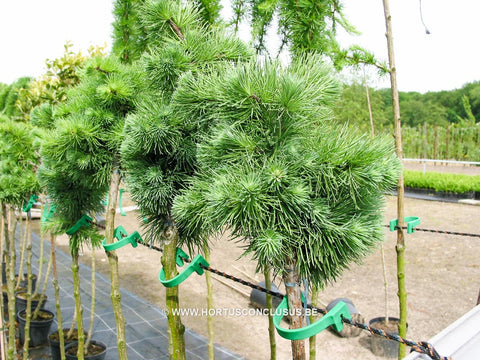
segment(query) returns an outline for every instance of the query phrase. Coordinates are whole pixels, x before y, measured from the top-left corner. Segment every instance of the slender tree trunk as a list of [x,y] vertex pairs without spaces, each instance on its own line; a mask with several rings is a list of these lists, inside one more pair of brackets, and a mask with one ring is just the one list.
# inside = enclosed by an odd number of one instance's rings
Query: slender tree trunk
[[[309,338],[309,353],[310,357],[309,360],[316,360],[316,344],[317,336],[315,335]],[[316,306],[319,292],[315,287],[312,291],[311,300],[312,306]],[[318,320],[317,319],[314,315],[310,315],[309,318],[311,324]]]
[[382,266],[382,270],[384,282],[384,294],[385,300],[384,304],[385,316],[385,322],[386,324],[389,320],[389,312],[388,307],[389,309],[388,294],[388,285],[387,270],[385,258],[385,254],[383,244],[380,245],[381,256]]
[[[405,244],[403,227],[404,225],[404,180],[403,173],[401,173],[397,187],[397,216],[398,220],[397,241],[396,249],[397,255],[397,268],[398,290],[400,319],[399,324],[399,335],[406,338],[407,328],[407,298],[405,278]],[[383,0],[385,20],[386,24],[386,32],[390,73],[392,98],[394,121],[394,132],[396,151],[398,158],[403,161],[402,137],[399,96],[397,84],[397,76],[394,53],[392,24],[389,4],[389,0]],[[398,359],[403,359],[406,354],[406,348],[404,344],[399,343],[399,348]]]
[[[122,312],[121,303],[121,297],[119,281],[118,257],[115,251],[106,252],[109,261],[110,269],[111,295],[111,300],[116,323],[117,339],[117,344],[119,360],[124,360],[128,359],[125,329],[125,320]],[[110,244],[114,242],[115,217],[116,212],[117,200],[121,176],[118,168],[112,173],[109,195],[109,200],[106,213],[106,224],[105,233],[106,243]]]
[[37,306],[32,316],[34,320],[35,319],[37,318],[39,312],[41,307],[42,307],[42,303],[45,298],[46,289],[48,284],[48,280],[52,267],[52,260],[51,256],[50,258],[47,265],[47,270],[46,270],[44,282],[40,293],[37,292],[40,287],[40,286],[39,282],[37,277],[37,286],[35,291],[34,292],[33,298],[35,298],[39,294],[39,298],[38,296],[39,301]]
[[6,359],[6,351],[7,347],[4,324],[5,321],[4,316],[6,309],[4,309],[3,293],[4,277],[3,279],[4,270],[6,273],[5,242],[6,241],[5,234],[6,226],[5,219],[6,209],[3,203],[0,202],[0,240],[1,262],[1,274],[2,278],[1,282],[2,286],[2,300],[0,303],[0,355],[2,360]]
[[[39,258],[38,263],[39,261],[39,266],[37,276],[37,284],[40,284],[42,281],[43,270],[44,254],[44,234],[41,234],[40,239],[40,245]],[[38,285],[35,292],[35,293],[39,292],[36,290],[40,287]],[[48,278],[48,272],[46,275],[46,278]],[[43,211],[40,212],[43,213]]]
[[[8,239],[8,225],[9,213],[8,206],[2,202],[2,231],[1,235],[2,245],[2,286],[4,282],[6,287],[6,275],[9,262],[9,247],[10,245]],[[5,280],[3,277],[5,273]]]
[[18,277],[17,275],[16,287],[18,288],[20,287],[20,283],[24,280],[24,272],[23,274],[24,258],[25,254],[27,239],[27,233],[25,229],[24,230],[22,213],[19,209],[19,220],[20,218],[19,224],[21,243],[20,257],[19,264]]
[[95,256],[95,248],[92,247],[91,258],[91,300],[90,317],[90,321],[89,328],[87,334],[87,339],[85,344],[85,348],[88,349],[89,344],[90,344],[93,331],[94,320],[95,314],[95,300],[96,296],[95,295],[96,291],[95,264],[96,259]]
[[30,331],[30,327],[32,318],[32,276],[32,272],[31,263],[32,255],[31,232],[31,224],[30,215],[28,212],[26,222],[26,227],[25,231],[27,235],[26,244],[27,258],[26,256],[27,278],[27,303],[26,307],[25,316],[26,321],[24,329],[23,359],[24,360],[28,360],[29,358]]
[[[208,342],[208,348],[209,360],[215,360],[214,347],[214,319],[212,315],[210,315],[210,309],[213,309],[214,305],[213,304],[213,285],[211,273],[206,270],[205,275],[207,290],[207,307],[208,313],[207,320]],[[206,246],[204,249],[205,259],[209,264],[210,261],[210,251]]]
[[84,360],[84,347],[85,339],[83,319],[83,310],[81,302],[81,291],[80,287],[79,266],[78,250],[77,248],[73,254],[72,252],[72,274],[74,287],[74,291],[75,307],[77,323],[78,341],[78,347],[77,354],[78,360]]
[[8,236],[7,223],[7,209],[5,205],[6,204],[0,203],[0,246],[2,266],[2,286],[4,281],[3,276],[4,270],[6,273],[6,261],[7,257],[6,246],[6,240]]
[[0,325],[1,323],[0,332],[0,356],[2,360],[3,360],[7,359],[6,352],[7,345],[6,342],[6,334],[4,325],[5,323],[4,314],[4,308],[3,303],[4,305],[3,298],[3,293],[2,295],[2,300],[0,303]]
[[75,330],[75,325],[77,321],[77,313],[76,308],[72,318],[71,323],[71,324],[67,333],[66,338],[68,339],[72,338],[73,334]]
[[[299,285],[300,281],[296,266],[296,259],[289,259],[285,267],[285,274],[283,277],[286,289],[286,294],[289,308],[290,324],[290,329],[297,329],[305,326],[305,319],[303,315],[303,308],[301,298],[301,290]],[[306,360],[305,340],[291,340],[292,354],[292,360]]]
[[15,309],[15,264],[16,260],[15,243],[15,236],[16,220],[15,211],[11,205],[8,210],[8,222],[7,220],[8,233],[7,237],[8,247],[7,285],[8,301],[9,325],[9,337],[7,354],[8,360],[14,360],[16,357],[16,351],[15,336],[16,332],[15,319],[16,314]]
[[[169,352],[170,360],[185,360],[185,345],[184,336],[185,328],[181,321],[180,316],[178,312],[180,308],[179,299],[179,290],[178,286],[166,288],[166,303],[168,324],[169,346]],[[166,280],[169,280],[173,278],[178,274],[176,266],[176,252],[178,240],[178,230],[174,224],[169,224],[164,232],[165,243],[163,256],[162,257],[162,263],[165,274]]]
[[56,251],[55,236],[52,234],[50,234],[51,254],[52,268],[53,278],[53,282],[55,297],[55,301],[56,315],[58,327],[58,332],[60,348],[61,359],[65,360],[65,341],[63,329],[63,319],[61,311],[59,290],[56,257]]
[[[266,293],[266,304],[268,312],[268,330],[269,334],[270,352],[270,360],[276,360],[276,343],[275,334],[276,332],[273,321],[273,306],[272,295]],[[271,290],[272,286],[270,273],[270,269],[266,266],[264,269],[265,286],[267,290]]]

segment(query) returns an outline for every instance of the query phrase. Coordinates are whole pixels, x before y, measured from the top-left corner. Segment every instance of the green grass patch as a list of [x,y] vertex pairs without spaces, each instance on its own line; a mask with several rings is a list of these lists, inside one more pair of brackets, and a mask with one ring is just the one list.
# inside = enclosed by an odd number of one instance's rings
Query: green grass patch
[[417,171],[405,170],[404,175],[405,187],[430,189],[446,192],[462,194],[472,191],[480,192],[480,176],[476,175],[470,175],[446,173],[430,172],[423,173],[422,171]]

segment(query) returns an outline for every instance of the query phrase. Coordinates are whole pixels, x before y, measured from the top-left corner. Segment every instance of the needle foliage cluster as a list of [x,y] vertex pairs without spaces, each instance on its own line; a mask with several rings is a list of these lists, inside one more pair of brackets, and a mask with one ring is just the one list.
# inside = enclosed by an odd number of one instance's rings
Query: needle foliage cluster
[[[238,32],[240,25],[248,24],[251,32],[253,44],[258,54],[274,57],[284,56],[287,52],[292,59],[307,53],[317,53],[333,64],[338,71],[346,66],[357,67],[361,64],[375,65],[381,74],[385,74],[387,70],[384,64],[376,59],[370,52],[356,45],[345,48],[337,41],[337,32],[341,30],[350,34],[358,34],[357,30],[349,23],[343,12],[343,1],[339,0],[251,0],[247,1],[231,0],[231,7],[234,15],[230,22]],[[279,38],[280,44],[277,54],[272,54],[273,49],[268,40],[275,36],[275,30]]]
[[281,275],[287,261],[295,258],[299,274],[319,288],[334,279],[353,261],[358,261],[383,240],[382,209],[384,202],[384,193],[395,185],[401,169],[400,164],[394,153],[392,139],[379,137],[374,139],[354,133],[333,123],[332,108],[340,89],[337,82],[332,76],[333,71],[321,61],[318,55],[306,55],[285,69],[275,62],[267,62],[262,65],[252,62],[229,69],[221,73],[194,77],[188,73],[183,76],[173,97],[176,117],[188,123],[214,123],[214,129],[199,143],[197,156],[198,164],[197,174],[190,183],[190,187],[177,196],[173,205],[175,218],[182,232],[189,238],[204,238],[228,229],[231,238],[245,241],[245,254],[251,254],[258,262],[258,270],[270,265]]
[[[78,85],[67,92],[67,101],[58,105],[51,111],[38,111],[39,122],[54,124],[45,137],[41,148],[42,164],[39,170],[39,177],[53,203],[55,203],[57,210],[51,225],[60,234],[72,227],[84,214],[92,214],[105,211],[101,202],[109,188],[112,171],[119,163],[119,151],[126,114],[134,109],[141,87],[141,75],[131,66],[123,64],[112,57],[94,57],[87,62],[80,72],[80,81]],[[95,232],[94,227],[83,227],[70,241],[72,254],[77,252],[82,242],[89,240]],[[41,120],[42,116],[54,118]],[[97,235],[91,239],[98,239]]]
[[35,153],[33,137],[31,133],[32,128],[28,123],[18,122],[12,120],[6,116],[0,115],[0,155],[0,202],[6,204],[17,206],[21,206],[23,202],[29,198],[31,194],[35,194],[39,189],[39,184],[35,173],[39,160]]
[[140,60],[140,65],[145,76],[149,93],[138,105],[137,111],[127,118],[124,131],[124,141],[122,145],[122,160],[126,170],[126,179],[132,198],[139,206],[154,240],[161,241],[160,236],[165,226],[172,222],[171,209],[174,199],[186,186],[187,181],[193,174],[196,168],[196,152],[199,132],[206,131],[193,121],[183,119],[178,115],[174,101],[179,79],[186,73],[195,78],[205,73],[215,73],[242,60],[249,59],[253,53],[246,45],[219,27],[213,29],[205,26],[204,14],[193,4],[174,1],[148,1],[141,14],[141,20],[149,35],[150,50]]
[[112,51],[125,63],[131,63],[137,60],[145,50],[147,46],[147,36],[144,28],[139,19],[139,14],[146,0],[115,0],[113,8],[113,14],[115,19],[112,25],[113,29],[112,37],[113,41]]

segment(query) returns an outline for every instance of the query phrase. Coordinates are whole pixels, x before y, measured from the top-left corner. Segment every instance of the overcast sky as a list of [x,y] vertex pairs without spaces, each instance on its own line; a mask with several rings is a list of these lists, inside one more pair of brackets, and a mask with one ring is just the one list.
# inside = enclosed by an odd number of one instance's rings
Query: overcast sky
[[[399,86],[401,91],[417,91],[421,92],[447,90],[461,87],[468,82],[480,80],[480,47],[476,41],[480,34],[480,2],[472,0],[426,0],[422,0],[423,20],[431,34],[427,35],[420,17],[420,0],[390,0],[394,34],[395,52]],[[44,70],[44,63],[47,58],[53,59],[62,55],[65,42],[69,39],[75,45],[75,49],[85,51],[91,45],[111,44],[112,0],[1,0],[0,5],[0,82],[9,83],[22,76],[39,76]],[[374,52],[379,59],[387,60],[387,55],[382,0],[344,0],[344,10],[349,20],[363,34],[352,38],[340,34],[341,42],[346,45],[356,43]],[[388,87],[388,78],[374,82],[372,77],[372,85],[378,87]]]

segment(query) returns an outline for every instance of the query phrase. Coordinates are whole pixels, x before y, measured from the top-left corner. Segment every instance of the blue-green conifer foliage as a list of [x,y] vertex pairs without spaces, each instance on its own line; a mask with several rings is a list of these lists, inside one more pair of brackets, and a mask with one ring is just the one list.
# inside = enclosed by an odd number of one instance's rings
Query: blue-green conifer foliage
[[381,137],[373,138],[355,133],[333,122],[332,107],[341,89],[330,67],[324,65],[317,55],[306,55],[285,68],[275,62],[260,64],[255,62],[229,69],[220,74],[197,77],[187,74],[182,77],[173,99],[173,111],[179,119],[192,124],[215,123],[215,127],[198,146],[198,163],[197,174],[191,182],[189,188],[176,197],[173,207],[176,221],[186,237],[202,237],[226,231],[232,239],[240,239],[246,243],[246,253],[258,261],[258,270],[269,266],[282,275],[287,261],[294,260],[300,277],[309,279],[312,285],[320,287],[333,280],[352,262],[359,261],[384,238],[384,230],[382,214],[385,193],[394,187],[401,170],[400,163],[394,153],[392,138]]

